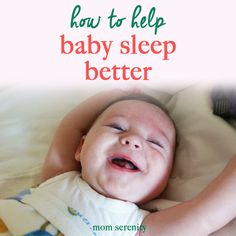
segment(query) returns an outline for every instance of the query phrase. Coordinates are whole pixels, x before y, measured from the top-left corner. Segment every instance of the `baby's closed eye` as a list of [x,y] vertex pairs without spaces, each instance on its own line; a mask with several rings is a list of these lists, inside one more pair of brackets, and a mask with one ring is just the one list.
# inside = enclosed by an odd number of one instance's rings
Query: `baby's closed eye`
[[122,132],[126,130],[124,129],[126,128],[122,127],[122,125],[116,123],[112,123],[105,126],[109,127],[110,127],[110,128],[115,130],[118,131]]
[[148,139],[150,140],[146,140],[153,145],[154,146],[155,146],[159,147],[164,148],[164,145],[158,140]]

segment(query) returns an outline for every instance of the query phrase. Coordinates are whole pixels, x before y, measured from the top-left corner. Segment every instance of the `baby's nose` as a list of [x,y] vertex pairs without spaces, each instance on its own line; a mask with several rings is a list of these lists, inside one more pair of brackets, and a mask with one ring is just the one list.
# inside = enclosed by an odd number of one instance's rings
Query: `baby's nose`
[[122,137],[121,138],[121,143],[122,145],[126,145],[130,147],[133,150],[142,150],[142,143],[141,138],[137,137],[139,136],[133,135],[127,135]]

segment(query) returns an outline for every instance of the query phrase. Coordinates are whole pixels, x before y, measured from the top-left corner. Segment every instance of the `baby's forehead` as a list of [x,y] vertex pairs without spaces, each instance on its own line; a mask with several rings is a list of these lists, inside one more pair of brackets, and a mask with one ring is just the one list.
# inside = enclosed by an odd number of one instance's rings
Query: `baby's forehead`
[[144,111],[140,109],[144,109],[146,112],[150,113],[154,113],[162,115],[165,114],[167,119],[168,117],[168,115],[159,107],[155,105],[144,101],[134,100],[122,100],[124,101],[119,101],[112,104],[104,110],[102,114],[106,115],[110,115],[117,114],[124,112],[129,112],[135,115],[142,115],[140,116],[146,115],[140,111]]
[[119,101],[111,105],[101,114],[101,118],[106,119],[106,118],[110,118],[118,116],[124,116],[128,118],[148,118],[151,120],[150,121],[159,123],[160,122],[165,126],[174,126],[173,122],[167,113],[158,106],[144,101],[134,100],[125,100],[123,101]]

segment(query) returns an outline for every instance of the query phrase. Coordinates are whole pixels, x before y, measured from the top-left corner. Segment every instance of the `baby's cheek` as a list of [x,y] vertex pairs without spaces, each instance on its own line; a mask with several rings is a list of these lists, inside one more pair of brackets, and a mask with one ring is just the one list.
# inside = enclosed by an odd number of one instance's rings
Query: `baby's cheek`
[[150,171],[151,175],[152,175],[157,178],[158,177],[161,175],[166,174],[166,173],[169,169],[169,164],[167,163],[166,162],[163,158],[159,157],[156,157],[152,158],[152,159],[149,164],[150,167]]

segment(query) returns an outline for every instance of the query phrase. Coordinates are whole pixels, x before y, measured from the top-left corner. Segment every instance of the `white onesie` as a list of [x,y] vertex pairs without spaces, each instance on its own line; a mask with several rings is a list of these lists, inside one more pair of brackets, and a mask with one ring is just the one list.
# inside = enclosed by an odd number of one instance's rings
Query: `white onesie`
[[42,193],[52,195],[56,198],[58,198],[68,206],[68,209],[71,214],[80,217],[81,221],[82,227],[86,226],[91,231],[92,235],[112,235],[119,236],[119,235],[126,236],[124,235],[130,236],[134,235],[139,231],[149,230],[142,224],[144,218],[149,212],[139,209],[134,203],[108,198],[101,195],[91,188],[86,182],[81,179],[79,172],[71,171],[48,180],[40,185],[37,189]]

